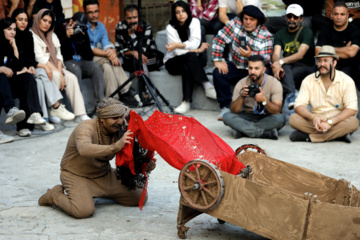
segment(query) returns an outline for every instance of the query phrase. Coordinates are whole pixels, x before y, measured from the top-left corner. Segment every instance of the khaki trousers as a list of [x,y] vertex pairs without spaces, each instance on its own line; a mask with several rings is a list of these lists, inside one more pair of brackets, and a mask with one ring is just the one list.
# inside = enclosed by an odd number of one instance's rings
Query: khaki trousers
[[[75,116],[81,116],[86,114],[86,111],[84,101],[79,85],[77,77],[72,73],[64,69],[63,69],[65,76],[64,75],[66,87],[65,88],[67,97],[69,98],[71,105],[72,108],[74,112]],[[61,77],[60,72],[56,71],[52,71],[53,73],[53,79],[58,88],[60,87]]]
[[[127,206],[137,206],[141,197],[142,189],[133,190],[129,190],[123,185],[122,185],[120,180],[117,179],[113,168],[106,176],[94,179],[90,179],[78,176],[66,171],[61,171],[60,178],[66,194],[60,193],[54,196],[53,201],[56,206],[75,218],[85,218],[93,215],[95,208],[95,203],[93,198],[110,198],[122,205]],[[147,202],[147,194],[144,201]]]
[[[93,61],[99,64],[101,67],[103,71],[104,84],[105,90],[105,96],[107,97],[110,95],[120,86],[128,79],[128,77],[121,66],[114,66],[110,64],[109,60],[105,57],[94,56]],[[130,81],[126,86],[121,89],[120,93],[122,94],[127,92],[130,87],[132,83]]]
[[332,140],[345,135],[349,132],[351,134],[357,130],[359,126],[359,120],[354,116],[350,117],[339,123],[331,127],[330,130],[324,133],[319,133],[314,127],[312,122],[305,119],[299,115],[295,113],[290,116],[289,121],[290,126],[295,129],[308,134],[312,142],[323,142]]

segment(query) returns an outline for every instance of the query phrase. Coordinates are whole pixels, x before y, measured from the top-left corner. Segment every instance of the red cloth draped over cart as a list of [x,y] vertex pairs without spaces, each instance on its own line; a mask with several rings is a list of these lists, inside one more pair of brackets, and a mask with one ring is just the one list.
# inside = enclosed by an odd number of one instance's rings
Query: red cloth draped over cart
[[[241,169],[246,168],[243,164],[237,160],[234,150],[220,138],[205,127],[199,122],[193,118],[178,115],[166,114],[157,110],[144,122],[141,116],[134,111],[130,110],[130,119],[128,127],[138,139],[140,145],[144,148],[150,151],[149,156],[155,151],[170,165],[179,170],[188,162],[195,159],[201,159],[206,160],[215,165],[219,169],[234,175],[239,174]],[[134,164],[132,153],[133,145],[133,140],[130,144],[126,144],[124,148],[116,154],[116,166],[128,166],[135,175]]]

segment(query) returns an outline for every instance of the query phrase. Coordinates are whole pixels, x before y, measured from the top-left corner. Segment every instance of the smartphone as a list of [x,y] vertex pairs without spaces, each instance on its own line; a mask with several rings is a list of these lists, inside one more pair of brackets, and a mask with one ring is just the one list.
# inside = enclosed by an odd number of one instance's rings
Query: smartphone
[[246,37],[242,36],[240,36],[239,39],[240,47],[244,49],[245,51],[246,49],[246,44],[247,46],[246,41]]

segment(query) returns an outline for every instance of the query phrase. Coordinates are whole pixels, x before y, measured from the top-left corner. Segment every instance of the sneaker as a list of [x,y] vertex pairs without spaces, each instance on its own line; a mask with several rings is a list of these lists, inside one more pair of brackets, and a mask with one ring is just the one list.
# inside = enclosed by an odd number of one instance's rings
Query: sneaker
[[289,93],[287,96],[287,100],[285,101],[289,102],[288,107],[289,110],[293,110],[294,108],[295,100],[296,96],[295,93]]
[[77,116],[75,118],[75,122],[79,123],[83,121],[91,119],[88,115],[84,114],[85,115]]
[[190,102],[184,101],[178,106],[178,107],[174,109],[174,112],[182,114],[184,114],[190,110]]
[[308,134],[305,133],[297,130],[295,131],[294,131],[289,135],[289,139],[294,142],[298,141],[311,142],[311,141]]
[[242,134],[238,131],[234,129],[232,129],[232,134],[236,140],[237,139],[242,138]]
[[0,144],[5,143],[7,143],[13,141],[15,138],[11,136],[6,135],[0,131]]
[[43,125],[35,125],[35,129],[39,129],[45,131],[51,131],[55,129],[55,127],[51,124],[47,122]]
[[276,140],[278,139],[278,134],[277,129],[273,128],[275,129],[269,130],[264,131],[260,137],[261,138],[271,139]]
[[[73,120],[75,117],[75,115],[67,110],[63,104],[60,104],[58,108],[56,109],[55,110],[52,106],[50,112],[50,120],[51,118],[52,117],[57,117],[64,120]],[[51,121],[54,123],[56,122]]]
[[31,135],[31,131],[28,129],[22,129],[19,131],[17,131],[17,134],[21,137],[30,137]]
[[61,123],[61,119],[59,117],[53,116],[50,115],[49,117],[49,121],[52,123],[56,124]]
[[226,113],[230,112],[230,109],[226,107],[223,107],[221,110],[219,115],[218,116],[218,120],[221,121],[222,121],[223,115]]
[[46,120],[42,118],[43,117],[39,114],[41,113],[36,112],[32,114],[31,114],[27,120],[28,125],[29,124],[40,125],[44,125],[46,122]]
[[26,116],[25,111],[21,110],[20,110],[16,107],[12,107],[6,115],[6,119],[5,124],[12,125],[14,125],[19,122],[25,119]]
[[205,90],[205,92],[206,97],[213,99],[217,100],[215,99],[217,99],[216,92],[214,86],[210,87]]
[[119,100],[125,104],[127,106],[131,108],[135,108],[143,106],[142,105],[142,103],[135,99],[135,95],[139,96],[137,94],[133,95],[132,96],[133,92],[129,90],[129,91],[125,93],[120,95],[120,99]]

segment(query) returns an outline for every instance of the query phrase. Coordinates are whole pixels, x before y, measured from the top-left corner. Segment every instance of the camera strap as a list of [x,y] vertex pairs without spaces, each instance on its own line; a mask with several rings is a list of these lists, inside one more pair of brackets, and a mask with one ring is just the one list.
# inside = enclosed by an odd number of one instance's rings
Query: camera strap
[[298,31],[294,39],[292,44],[292,48],[296,47],[295,46],[301,31],[302,31],[303,27],[304,26],[301,26]]

